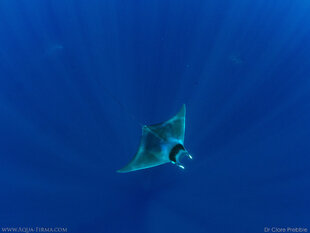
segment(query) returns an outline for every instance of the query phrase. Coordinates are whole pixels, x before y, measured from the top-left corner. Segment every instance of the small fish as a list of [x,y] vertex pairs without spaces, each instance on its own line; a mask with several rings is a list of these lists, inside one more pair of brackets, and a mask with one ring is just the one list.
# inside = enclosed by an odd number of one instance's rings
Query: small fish
[[184,170],[184,166],[180,163],[180,159],[184,157],[193,158],[187,151],[184,147],[185,123],[186,108],[184,104],[181,109],[175,116],[168,120],[164,122],[158,124],[150,125],[144,125],[142,128],[142,135],[139,148],[136,154],[132,160],[123,168],[117,171],[123,173],[139,170],[153,167],[167,163],[171,162]]

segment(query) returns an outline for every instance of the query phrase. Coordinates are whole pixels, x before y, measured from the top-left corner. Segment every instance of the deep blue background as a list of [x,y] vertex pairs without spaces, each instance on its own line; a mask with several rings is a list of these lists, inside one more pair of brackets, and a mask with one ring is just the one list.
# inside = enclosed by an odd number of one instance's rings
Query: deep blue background
[[[147,0],[0,0],[0,226],[19,226],[68,227],[69,232],[141,233],[208,232],[263,232],[266,227],[310,227],[310,168],[310,2],[306,0]],[[187,104],[186,146],[195,159],[186,163],[184,172],[171,164],[121,175],[115,171],[125,165],[135,153],[139,144],[141,129],[132,115],[143,124],[157,123],[166,120],[177,112],[183,103]]]

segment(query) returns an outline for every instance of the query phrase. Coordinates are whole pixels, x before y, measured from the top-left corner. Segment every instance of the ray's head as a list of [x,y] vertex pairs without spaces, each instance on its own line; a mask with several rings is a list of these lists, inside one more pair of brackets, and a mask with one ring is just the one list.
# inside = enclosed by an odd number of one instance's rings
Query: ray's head
[[172,148],[169,154],[169,158],[172,163],[175,164],[181,168],[184,169],[184,167],[181,163],[182,158],[186,157],[190,157],[188,158],[192,159],[192,156],[189,154],[181,143],[178,143]]

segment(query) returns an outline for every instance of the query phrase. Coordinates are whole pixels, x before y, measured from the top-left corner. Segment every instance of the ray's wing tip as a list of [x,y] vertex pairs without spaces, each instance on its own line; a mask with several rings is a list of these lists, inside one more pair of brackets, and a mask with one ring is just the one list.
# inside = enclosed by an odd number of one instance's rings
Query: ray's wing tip
[[126,169],[122,168],[115,171],[118,173],[125,173],[130,172]]
[[142,169],[140,168],[141,169],[134,168],[130,166],[126,165],[126,166],[122,168],[117,170],[116,172],[119,173],[126,173],[138,170]]
[[124,166],[121,168],[115,171],[118,173],[126,173],[131,171],[131,170],[128,165],[128,164],[125,166]]
[[177,115],[180,116],[185,116],[186,112],[186,105],[184,104],[182,104],[182,106]]

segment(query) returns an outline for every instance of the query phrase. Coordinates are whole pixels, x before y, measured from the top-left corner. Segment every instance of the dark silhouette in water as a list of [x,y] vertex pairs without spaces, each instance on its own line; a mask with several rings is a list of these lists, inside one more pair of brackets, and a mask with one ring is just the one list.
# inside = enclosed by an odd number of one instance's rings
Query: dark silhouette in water
[[184,166],[180,164],[180,160],[183,156],[187,156],[192,159],[191,155],[186,151],[183,145],[184,144],[185,126],[185,119],[186,109],[184,104],[179,112],[179,113],[167,121],[158,124],[146,126],[143,126],[142,132],[142,136],[139,148],[137,153],[130,163],[123,168],[117,171],[120,172],[128,172],[152,167],[160,165],[171,162],[184,169]]

